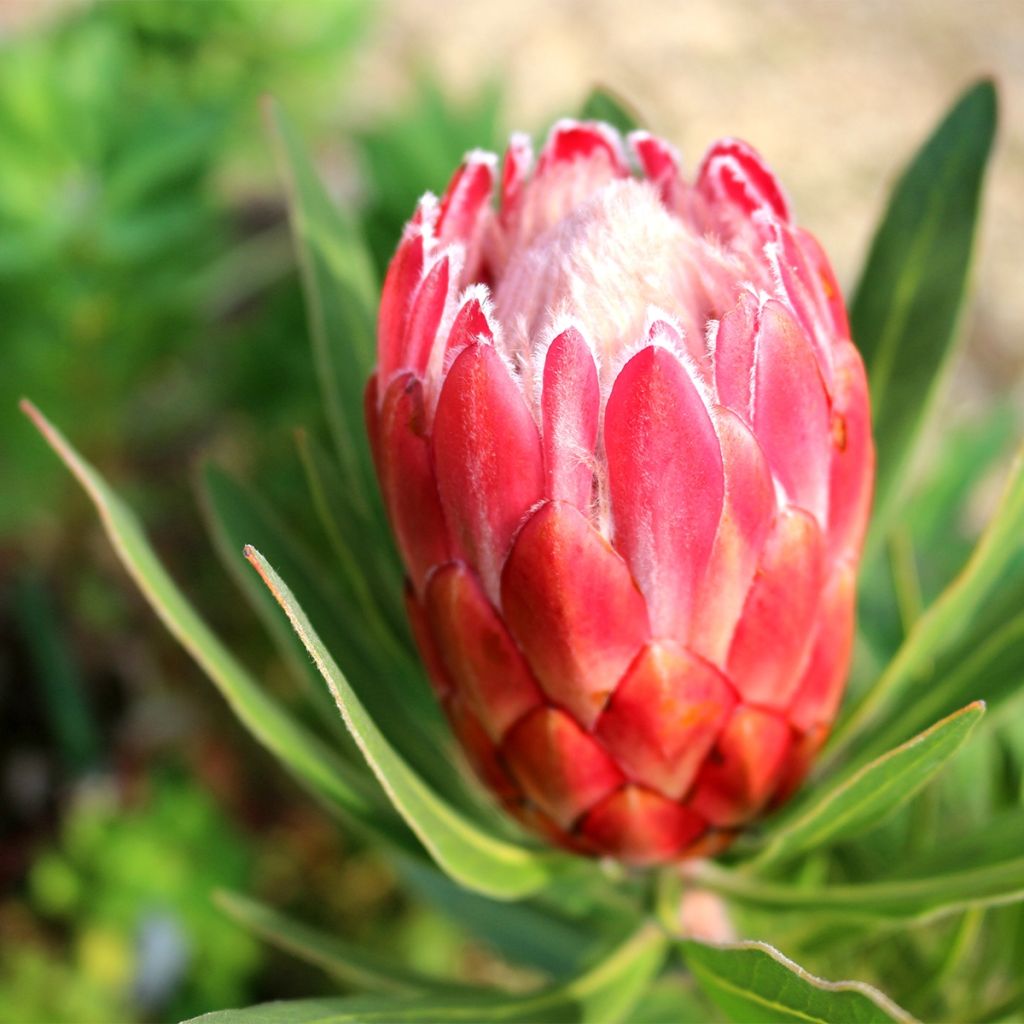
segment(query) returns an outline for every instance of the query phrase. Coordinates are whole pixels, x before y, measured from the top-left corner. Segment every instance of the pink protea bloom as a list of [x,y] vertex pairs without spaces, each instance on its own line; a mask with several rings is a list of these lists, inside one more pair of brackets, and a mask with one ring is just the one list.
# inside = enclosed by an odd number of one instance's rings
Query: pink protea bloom
[[512,137],[493,207],[497,158],[469,153],[440,202],[425,196],[408,224],[386,277],[380,310],[378,367],[366,396],[369,429],[385,503],[408,575],[407,604],[417,643],[458,738],[478,772],[512,814],[547,838],[579,851],[648,864],[720,849],[741,825],[794,789],[829,730],[844,688],[853,637],[855,576],[872,493],[873,451],[865,376],[834,276],[818,243],[794,223],[783,189],[750,146],[728,139],[712,145],[692,185],[682,180],[675,150],[646,131],[629,135],[629,156],[618,134],[604,123],[557,123],[534,166],[527,138]]

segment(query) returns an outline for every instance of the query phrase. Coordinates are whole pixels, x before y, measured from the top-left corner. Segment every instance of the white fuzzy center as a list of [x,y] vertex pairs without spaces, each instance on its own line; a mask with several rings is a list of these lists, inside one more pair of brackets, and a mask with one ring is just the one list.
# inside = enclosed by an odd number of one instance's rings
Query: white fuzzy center
[[522,249],[512,250],[494,294],[497,317],[504,327],[508,354],[525,369],[550,336],[552,324],[569,318],[580,324],[599,358],[603,376],[614,372],[622,355],[643,340],[646,322],[652,309],[665,311],[685,331],[687,351],[699,361],[705,349],[704,330],[707,318],[721,314],[716,303],[734,292],[738,267],[721,249],[696,236],[683,221],[666,209],[650,184],[625,178],[606,185]]

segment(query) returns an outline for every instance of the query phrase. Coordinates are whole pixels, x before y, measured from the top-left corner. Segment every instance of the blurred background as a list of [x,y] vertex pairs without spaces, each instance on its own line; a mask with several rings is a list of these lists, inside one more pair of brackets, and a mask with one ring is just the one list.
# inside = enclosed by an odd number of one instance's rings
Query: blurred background
[[[259,114],[260,95],[273,93],[296,121],[335,197],[355,212],[381,269],[418,194],[441,188],[465,149],[498,146],[512,127],[540,132],[600,82],[624,97],[652,128],[680,145],[691,171],[713,137],[733,133],[754,142],[786,183],[801,221],[820,237],[849,289],[894,176],[959,90],[980,73],[997,77],[1004,118],[985,202],[964,346],[944,394],[942,414],[953,427],[1000,450],[1024,429],[1024,287],[1019,266],[1024,208],[1024,6],[1012,0],[812,2],[521,0],[514,4],[433,1],[125,0],[101,3],[0,0],[0,1018],[13,1021],[177,1020],[206,1010],[328,990],[325,978],[259,945],[222,915],[209,898],[216,888],[240,889],[426,969],[500,970],[483,949],[466,945],[438,911],[403,898],[386,864],[330,823],[257,748],[186,656],[170,641],[118,566],[83,496],[16,411],[17,397],[29,395],[137,507],[173,573],[213,623],[286,701],[293,696],[287,671],[240,604],[205,532],[193,482],[205,458],[252,475],[285,509],[297,499],[294,428],[321,429],[302,301],[278,182]],[[966,543],[991,495],[984,479],[962,525]]]

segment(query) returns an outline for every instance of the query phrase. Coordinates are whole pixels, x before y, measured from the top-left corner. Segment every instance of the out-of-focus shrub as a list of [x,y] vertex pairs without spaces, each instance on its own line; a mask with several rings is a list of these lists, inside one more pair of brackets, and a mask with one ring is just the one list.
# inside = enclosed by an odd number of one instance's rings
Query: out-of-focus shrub
[[[154,774],[132,803],[107,788],[85,788],[65,819],[58,841],[41,853],[30,871],[27,902],[37,919],[36,941],[4,944],[11,952],[0,972],[0,1003],[12,1020],[100,1020],[190,1016],[211,1005],[229,1005],[244,996],[261,956],[255,940],[227,919],[210,899],[215,888],[243,886],[250,877],[253,857],[248,843],[226,819],[214,800],[193,782],[166,771]],[[54,944],[54,935],[63,935],[66,941]]]
[[0,339],[4,368],[0,378],[0,463],[5,469],[0,496],[0,541],[31,525],[64,482],[31,443],[14,405],[19,394],[32,392],[77,424],[106,461],[127,447],[163,444],[204,420],[230,374],[183,372],[182,353],[214,339],[233,284],[245,296],[252,259],[231,261],[240,240],[259,227],[260,209],[247,209],[224,185],[266,173],[270,161],[254,172],[253,152],[259,152],[258,97],[266,89],[301,97],[303,111],[326,109],[325,83],[353,48],[370,8],[364,0],[319,5],[207,0],[201,3],[149,0],[137,3],[101,3],[75,10],[63,20],[5,41],[0,50]]

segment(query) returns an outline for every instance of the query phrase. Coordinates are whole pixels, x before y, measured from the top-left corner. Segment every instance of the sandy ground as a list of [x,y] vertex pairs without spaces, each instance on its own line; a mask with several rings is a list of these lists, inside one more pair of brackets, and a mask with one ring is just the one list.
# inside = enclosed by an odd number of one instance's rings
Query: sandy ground
[[517,0],[510,2],[447,0],[391,0],[365,53],[367,74],[381,89],[363,101],[387,105],[408,86],[408,69],[427,57],[454,90],[473,90],[486,76],[498,76],[507,86],[507,127],[536,127],[558,114],[573,111],[591,83],[603,82],[631,100],[653,129],[678,143],[692,171],[710,140],[727,133],[746,138],[759,148],[782,177],[801,219],[826,244],[842,282],[851,287],[894,175],[962,87],[980,75],[995,75],[1002,99],[1000,139],[986,197],[968,326],[970,357],[958,371],[953,401],[971,402],[1016,380],[1015,400],[1024,413],[1024,0],[681,0]]

